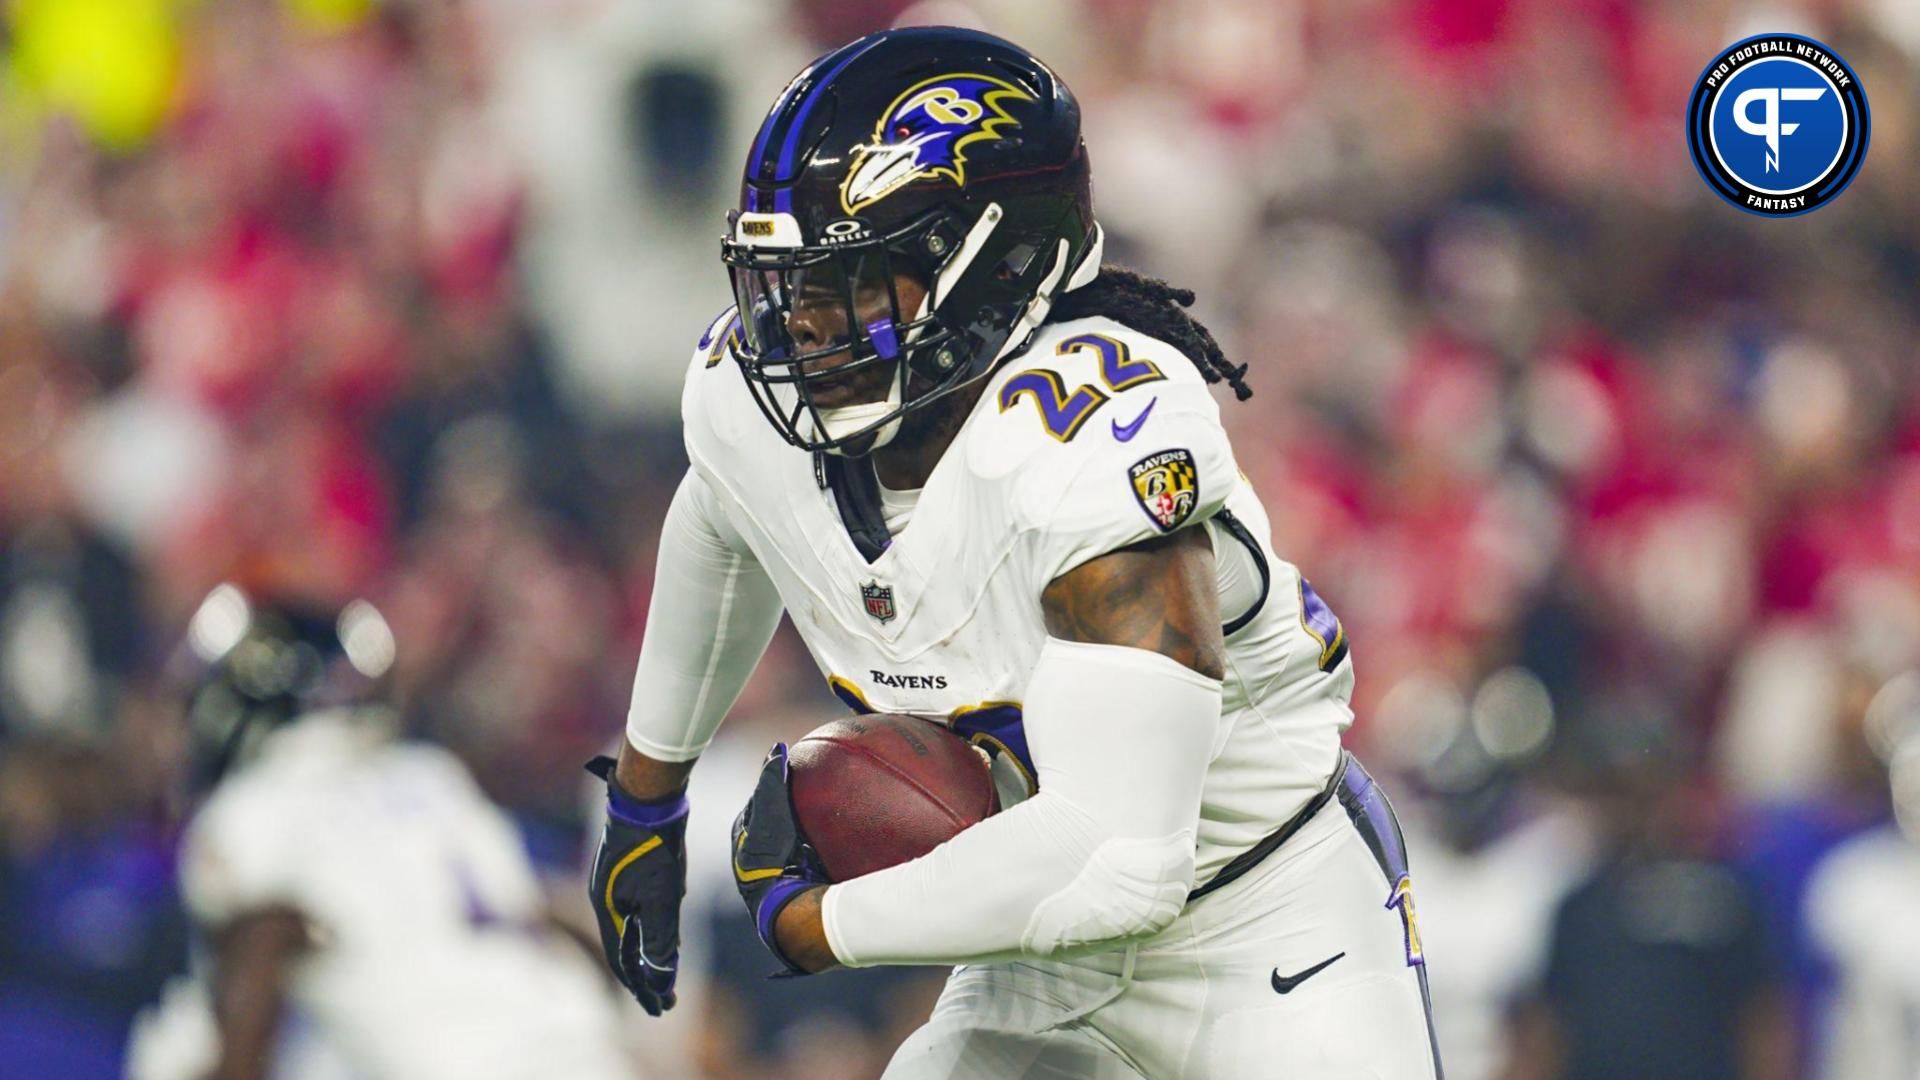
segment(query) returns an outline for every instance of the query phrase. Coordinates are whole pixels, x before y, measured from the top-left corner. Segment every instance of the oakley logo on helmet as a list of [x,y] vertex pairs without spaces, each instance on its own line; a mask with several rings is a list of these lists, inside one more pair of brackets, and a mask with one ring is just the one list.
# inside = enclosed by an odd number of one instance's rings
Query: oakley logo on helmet
[[869,144],[859,147],[840,190],[842,210],[851,215],[924,176],[943,176],[964,187],[967,146],[998,137],[1002,129],[1020,125],[1003,107],[1009,101],[1034,102],[1033,94],[1013,84],[991,76],[957,73],[918,82],[895,99],[882,114]]
[[821,243],[828,245],[843,244],[868,239],[873,233],[866,223],[858,219],[846,218],[829,223],[822,231]]

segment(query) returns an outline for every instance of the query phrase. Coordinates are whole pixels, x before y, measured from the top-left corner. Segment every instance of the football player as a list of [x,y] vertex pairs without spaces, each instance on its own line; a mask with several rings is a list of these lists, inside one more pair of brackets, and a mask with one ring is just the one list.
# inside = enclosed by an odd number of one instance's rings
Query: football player
[[1296,570],[1271,551],[1266,511],[1236,467],[1208,383],[1251,394],[1206,330],[1183,312],[1192,295],[1103,263],[1077,102],[1053,71],[1011,42],[965,30],[921,27],[869,35],[818,59],[782,92],[748,151],[742,200],[721,246],[738,301],[699,336],[682,398],[690,467],[668,512],[624,747],[591,767],[609,781],[609,817],[591,888],[608,962],[646,1009],[673,1006],[688,775],[786,611],[834,691],[853,709],[939,718],[1029,781],[1030,796],[921,858],[846,883],[824,884],[792,819],[783,745],[769,754],[755,795],[735,823],[734,874],[766,946],[796,976],[840,965],[958,965],[930,1021],[896,1052],[888,1076],[1437,1076],[1417,918],[1399,831],[1383,794],[1341,745],[1353,675],[1342,625]]
[[394,657],[393,637],[375,608],[357,601],[335,615],[265,606],[228,584],[210,595],[192,620],[188,643],[208,669],[188,709],[195,774],[212,791],[189,823],[182,854],[182,891],[207,944],[205,977],[171,989],[161,1010],[137,1025],[129,1073],[138,1079],[311,1075],[319,1062],[366,1077],[627,1077],[612,994],[586,950],[554,929],[540,886],[510,820],[484,797],[460,761],[437,747],[395,741],[391,712],[381,704],[381,679]]
[[1920,729],[1895,734],[1888,755],[1895,822],[1857,835],[1834,849],[1815,869],[1807,891],[1806,914],[1813,943],[1832,966],[1836,982],[1820,1030],[1817,1076],[1831,1080],[1913,1080],[1920,1075],[1920,974],[1912,962],[1920,935],[1907,910],[1920,885]]

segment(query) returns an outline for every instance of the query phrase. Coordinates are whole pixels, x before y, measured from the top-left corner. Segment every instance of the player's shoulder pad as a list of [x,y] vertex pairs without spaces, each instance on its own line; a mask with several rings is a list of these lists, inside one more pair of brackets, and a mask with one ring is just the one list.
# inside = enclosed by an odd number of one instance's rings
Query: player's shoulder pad
[[991,377],[966,439],[969,468],[978,478],[1001,485],[1017,526],[1042,534],[1042,567],[1055,575],[1088,558],[1205,520],[1219,509],[1238,482],[1238,472],[1215,400],[1199,370],[1175,346],[1101,317],[1045,326],[1028,349]]
[[683,386],[682,417],[688,452],[697,461],[717,462],[725,456],[725,449],[770,431],[738,371],[734,353],[741,340],[741,325],[737,309],[731,306],[707,324],[692,352]]
[[291,901],[297,891],[299,848],[288,840],[300,832],[299,795],[280,788],[260,776],[241,774],[220,784],[190,821],[182,837],[181,878],[183,897],[190,912],[201,922],[217,924],[242,912],[268,903]]

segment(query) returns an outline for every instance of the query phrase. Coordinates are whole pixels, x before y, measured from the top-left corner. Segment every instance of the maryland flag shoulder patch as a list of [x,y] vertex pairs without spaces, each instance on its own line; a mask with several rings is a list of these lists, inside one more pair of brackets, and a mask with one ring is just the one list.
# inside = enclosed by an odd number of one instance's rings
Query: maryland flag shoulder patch
[[1198,503],[1197,470],[1192,453],[1185,449],[1170,449],[1153,454],[1130,467],[1129,476],[1135,496],[1144,512],[1161,532],[1172,532],[1190,517]]

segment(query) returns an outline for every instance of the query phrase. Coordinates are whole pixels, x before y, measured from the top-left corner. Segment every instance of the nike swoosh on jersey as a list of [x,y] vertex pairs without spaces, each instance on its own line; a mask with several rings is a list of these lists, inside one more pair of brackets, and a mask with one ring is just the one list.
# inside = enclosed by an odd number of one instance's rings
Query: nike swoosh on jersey
[[1330,966],[1345,955],[1344,951],[1292,976],[1282,976],[1276,966],[1272,973],[1271,984],[1276,993],[1283,995],[1289,993],[1309,978]]
[[1116,440],[1120,442],[1130,441],[1138,432],[1157,403],[1157,396],[1151,400],[1143,411],[1130,423],[1123,425],[1116,420],[1112,421],[1112,432]]

